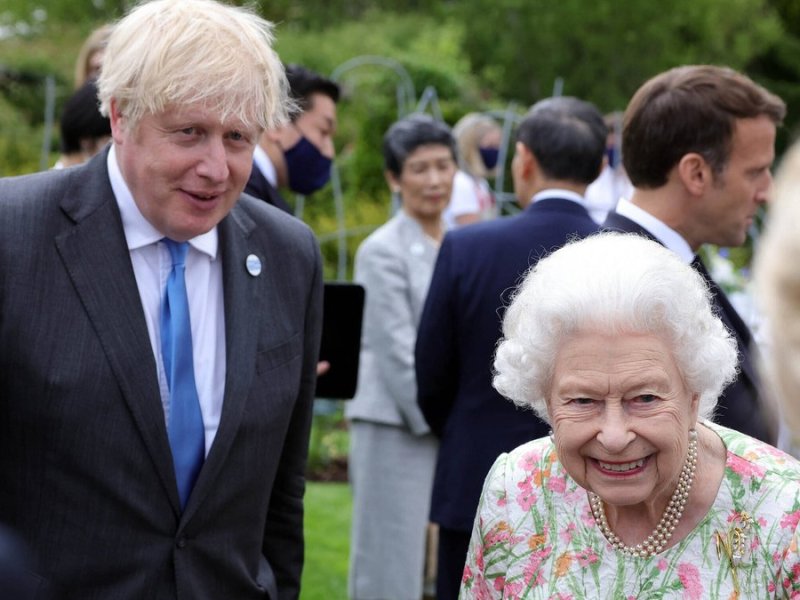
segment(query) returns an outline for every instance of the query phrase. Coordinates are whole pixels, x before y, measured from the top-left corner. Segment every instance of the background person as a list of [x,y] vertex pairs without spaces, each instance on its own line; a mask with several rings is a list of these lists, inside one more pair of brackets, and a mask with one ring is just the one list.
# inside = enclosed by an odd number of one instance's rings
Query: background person
[[523,413],[505,401],[491,386],[491,360],[500,335],[500,326],[506,298],[533,263],[572,238],[594,234],[598,229],[583,205],[583,192],[601,169],[606,133],[601,114],[593,105],[575,98],[563,97],[542,100],[534,105],[519,125],[512,167],[515,194],[524,211],[517,215],[477,224],[448,232],[440,250],[420,323],[415,352],[419,407],[440,443],[431,504],[431,520],[439,525],[437,568],[437,600],[456,600],[482,483],[497,455],[546,432],[546,425],[533,415]]
[[606,115],[604,119],[608,132],[606,143],[606,154],[601,172],[597,179],[588,186],[585,194],[587,210],[594,221],[601,225],[605,220],[609,212],[614,210],[620,198],[631,198],[633,188],[627,175],[622,161],[621,142],[623,116],[621,112],[614,112]]
[[715,309],[737,340],[739,359],[737,376],[719,399],[718,414],[719,423],[765,441],[774,441],[776,432],[762,401],[752,334],[723,291],[713,280],[697,253],[705,243],[726,247],[743,245],[757,210],[766,202],[772,181],[770,169],[773,163],[776,128],[782,121],[786,111],[784,102],[742,74],[728,68],[708,65],[690,65],[675,68],[653,77],[637,90],[626,109],[623,127],[623,162],[635,189],[630,201],[623,199],[605,221],[604,228],[644,235],[663,244],[700,272],[710,285]]
[[249,11],[208,0],[159,0],[139,5],[115,26],[107,47],[99,85],[102,111],[110,117],[114,144],[82,166],[0,181],[0,431],[0,516],[30,544],[42,578],[51,581],[57,598],[297,599],[303,562],[303,493],[322,314],[321,258],[314,234],[298,220],[242,194],[251,167],[253,148],[261,132],[286,118],[287,86],[281,63],[272,48],[271,24]]
[[336,83],[307,68],[297,65],[287,65],[286,72],[290,87],[290,95],[297,105],[297,111],[290,114],[291,122],[263,132],[254,153],[253,167],[245,192],[292,214],[291,208],[279,192],[278,188],[287,188],[298,194],[309,195],[325,186],[330,179],[331,165],[335,155],[334,136],[337,124],[336,104],[341,91]]
[[783,598],[800,592],[797,507],[800,500],[800,463],[775,448],[710,421],[720,392],[736,373],[736,342],[713,311],[706,281],[674,253],[640,236],[600,234],[567,246],[538,263],[524,281],[507,312],[495,362],[497,389],[520,406],[530,407],[552,426],[552,434],[500,455],[486,480],[465,569],[461,598],[641,597],[642,591],[663,598]]
[[74,76],[74,87],[76,91],[85,83],[89,80],[98,78],[101,72],[103,59],[106,47],[113,28],[113,24],[105,24],[91,32],[82,45],[76,58]]
[[108,117],[100,113],[97,86],[95,80],[90,80],[85,83],[69,98],[65,104],[60,117],[61,138],[60,142],[61,154],[54,168],[62,168],[81,164],[102,150],[111,139],[111,125]]
[[470,113],[460,119],[452,130],[457,142],[459,169],[454,179],[452,196],[443,216],[448,229],[496,217],[497,213],[495,199],[486,178],[494,176],[497,169],[499,149],[502,139],[502,131],[496,121],[486,114]]
[[449,200],[456,167],[455,143],[448,126],[426,115],[411,115],[393,124],[384,136],[383,149],[386,178],[392,192],[401,198],[401,207],[394,217],[364,240],[356,253],[355,281],[365,286],[366,297],[357,394],[344,411],[350,422],[351,447],[349,469],[353,492],[353,514],[349,585],[350,597],[356,600],[390,599],[397,600],[419,600],[422,595],[428,518],[437,444],[416,402],[414,350],[418,324],[440,243],[445,230],[441,215]]

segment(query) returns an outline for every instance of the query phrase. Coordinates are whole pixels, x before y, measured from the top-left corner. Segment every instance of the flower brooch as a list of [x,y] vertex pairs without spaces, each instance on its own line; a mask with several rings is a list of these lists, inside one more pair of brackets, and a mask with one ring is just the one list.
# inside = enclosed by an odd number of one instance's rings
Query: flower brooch
[[727,557],[731,570],[737,598],[740,593],[737,568],[745,564],[754,545],[756,535],[754,519],[746,512],[733,514],[727,533],[715,532],[714,536],[718,558],[722,558],[723,554]]

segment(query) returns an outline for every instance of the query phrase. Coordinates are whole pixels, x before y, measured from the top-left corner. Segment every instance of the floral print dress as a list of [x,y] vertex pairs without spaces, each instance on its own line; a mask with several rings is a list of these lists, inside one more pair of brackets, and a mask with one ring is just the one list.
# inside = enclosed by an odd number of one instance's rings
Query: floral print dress
[[800,598],[800,554],[798,550],[800,511],[800,463],[785,453],[733,430],[706,423],[723,441],[727,449],[727,464],[717,497],[707,515],[684,540],[653,557],[633,558],[615,550],[607,541],[594,521],[585,490],[574,482],[559,463],[550,438],[535,440],[499,457],[487,477],[474,526],[460,592],[460,599],[553,599],[564,600],[597,599],[621,600],[703,599],[749,599]]

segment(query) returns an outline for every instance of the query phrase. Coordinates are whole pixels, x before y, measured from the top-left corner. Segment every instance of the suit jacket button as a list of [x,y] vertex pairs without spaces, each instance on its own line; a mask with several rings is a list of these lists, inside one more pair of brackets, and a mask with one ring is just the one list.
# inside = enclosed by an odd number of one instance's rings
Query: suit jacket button
[[183,549],[186,545],[186,538],[184,537],[179,537],[176,542],[176,546],[180,549]]

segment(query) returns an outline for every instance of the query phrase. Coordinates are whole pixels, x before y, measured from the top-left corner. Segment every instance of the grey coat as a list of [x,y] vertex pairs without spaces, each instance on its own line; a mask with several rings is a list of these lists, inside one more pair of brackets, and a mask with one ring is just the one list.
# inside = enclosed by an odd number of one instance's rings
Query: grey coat
[[417,390],[414,366],[414,350],[418,325],[439,247],[422,231],[421,225],[401,211],[369,236],[358,249],[355,262],[355,280],[364,285],[366,292],[358,387],[355,397],[346,407],[347,418],[406,427],[413,435],[427,434],[429,428],[417,404]]

